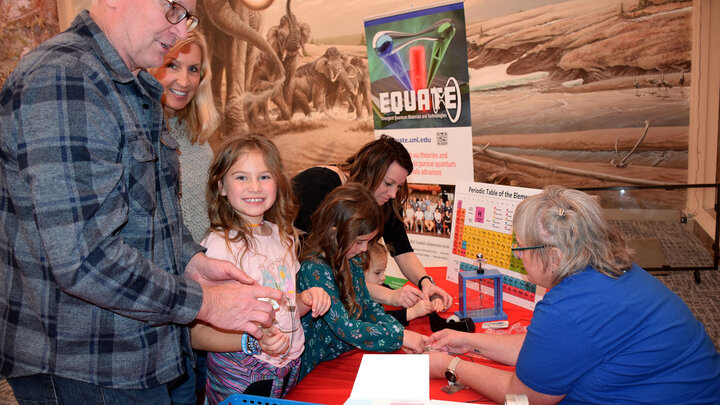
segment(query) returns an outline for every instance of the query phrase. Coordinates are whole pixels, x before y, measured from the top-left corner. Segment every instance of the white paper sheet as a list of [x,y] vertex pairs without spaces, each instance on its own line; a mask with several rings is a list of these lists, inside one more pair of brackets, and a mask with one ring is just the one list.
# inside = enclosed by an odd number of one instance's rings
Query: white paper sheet
[[370,404],[374,405],[389,404],[429,404],[429,356],[425,354],[364,354],[359,370],[354,383],[351,395],[346,404]]

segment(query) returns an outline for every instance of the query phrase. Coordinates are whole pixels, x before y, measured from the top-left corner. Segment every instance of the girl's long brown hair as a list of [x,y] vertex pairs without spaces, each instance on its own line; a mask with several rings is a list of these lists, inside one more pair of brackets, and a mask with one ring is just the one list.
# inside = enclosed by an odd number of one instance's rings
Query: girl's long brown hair
[[[358,236],[366,235],[378,231],[377,235],[381,235],[383,231],[383,225],[382,214],[373,196],[362,184],[352,182],[335,189],[328,194],[312,216],[313,229],[306,239],[301,256],[301,262],[307,260],[329,264],[333,271],[335,282],[338,287],[340,298],[349,315],[359,317],[362,310],[356,300],[349,260],[346,256]],[[359,255],[361,266],[364,271],[367,267],[367,253],[363,252]],[[369,244],[375,243],[380,236],[376,236]]]
[[[228,243],[242,240],[247,248],[243,252],[254,249],[252,233],[252,228],[235,209],[231,206],[226,197],[221,195],[221,186],[223,179],[235,162],[249,152],[257,151],[263,155],[266,164],[277,186],[277,190],[275,202],[269,210],[264,213],[264,220],[268,220],[278,226],[283,245],[294,255],[294,250],[297,243],[297,233],[292,225],[298,213],[298,206],[288,178],[286,176],[279,151],[274,143],[262,135],[252,134],[247,136],[230,138],[224,143],[215,157],[210,167],[207,189],[208,209],[211,230],[223,233]],[[237,235],[233,239],[229,236],[231,231],[237,231]]]
[[[399,142],[390,136],[381,134],[381,137],[364,145],[360,150],[337,167],[350,174],[348,181],[361,183],[373,194],[384,179],[388,169],[392,163],[396,162],[410,174],[414,171],[411,157],[406,148]],[[388,216],[391,212],[402,222],[402,212],[404,204],[409,194],[407,183],[404,183],[398,190],[396,197],[383,206],[383,213]]]

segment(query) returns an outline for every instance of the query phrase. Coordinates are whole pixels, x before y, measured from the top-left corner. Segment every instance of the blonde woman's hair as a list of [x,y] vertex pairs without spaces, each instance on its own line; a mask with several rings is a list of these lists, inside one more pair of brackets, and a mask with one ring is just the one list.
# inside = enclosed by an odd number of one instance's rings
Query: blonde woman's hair
[[[372,194],[361,184],[352,182],[336,188],[327,195],[318,208],[312,215],[313,229],[307,237],[303,246],[300,262],[309,261],[327,264],[331,267],[338,290],[341,302],[351,316],[360,317],[362,310],[356,299],[349,259],[345,258],[357,237],[378,231],[377,235],[369,242],[369,246],[376,243],[383,231],[383,219],[382,214]],[[368,256],[366,251],[358,255],[362,271],[366,270],[368,266]]]
[[150,73],[156,77],[178,53],[184,47],[190,44],[197,44],[200,49],[202,57],[200,72],[200,82],[193,98],[183,110],[177,111],[178,121],[187,121],[189,139],[192,144],[204,144],[220,126],[220,116],[214,104],[211,86],[212,76],[207,43],[202,33],[196,29],[188,34],[187,38],[175,44],[166,55],[162,66],[148,69]]
[[[238,262],[246,250],[255,251],[251,225],[232,207],[226,196],[221,195],[221,186],[225,176],[238,160],[251,152],[260,152],[276,184],[276,196],[274,204],[265,212],[263,218],[278,226],[283,245],[294,257],[298,239],[293,223],[298,213],[298,206],[288,178],[287,179],[279,151],[274,143],[262,135],[253,134],[245,136],[230,138],[224,142],[214,159],[210,167],[207,188],[208,213],[210,221],[210,230],[223,234],[229,246],[231,242],[242,241],[247,248],[238,258]],[[230,231],[237,231],[237,236],[230,238]]]
[[[632,266],[630,255],[633,251],[627,246],[624,238],[605,218],[597,198],[577,190],[569,189],[559,186],[548,186],[539,194],[528,197],[518,205],[514,213],[513,228],[517,238],[528,246],[543,245],[547,247],[557,247],[562,253],[562,258],[553,275],[553,286],[565,278],[590,266],[610,277],[617,278]],[[538,255],[545,266],[550,262],[547,248],[527,252]]]

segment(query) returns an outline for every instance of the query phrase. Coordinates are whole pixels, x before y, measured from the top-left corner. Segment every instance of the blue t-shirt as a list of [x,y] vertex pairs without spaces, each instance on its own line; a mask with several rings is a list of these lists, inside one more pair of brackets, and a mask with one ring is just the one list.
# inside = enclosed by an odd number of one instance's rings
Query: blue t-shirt
[[562,403],[631,403],[720,404],[720,357],[704,328],[681,299],[651,275],[634,265],[629,271],[617,279],[606,276],[590,267],[567,278],[551,289],[537,305],[516,365],[516,374],[521,381],[535,391],[551,395],[567,395]]

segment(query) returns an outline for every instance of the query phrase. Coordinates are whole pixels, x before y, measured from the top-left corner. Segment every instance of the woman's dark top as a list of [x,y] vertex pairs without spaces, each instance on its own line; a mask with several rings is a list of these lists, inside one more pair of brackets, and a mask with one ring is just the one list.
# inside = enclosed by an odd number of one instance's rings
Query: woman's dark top
[[[312,228],[311,217],[325,197],[334,189],[342,185],[341,180],[337,173],[330,169],[323,167],[312,167],[298,174],[291,180],[294,193],[300,205],[299,213],[294,224],[296,228],[309,233]],[[391,212],[384,226],[383,238],[392,255],[395,256],[414,251],[411,246],[403,223]]]

